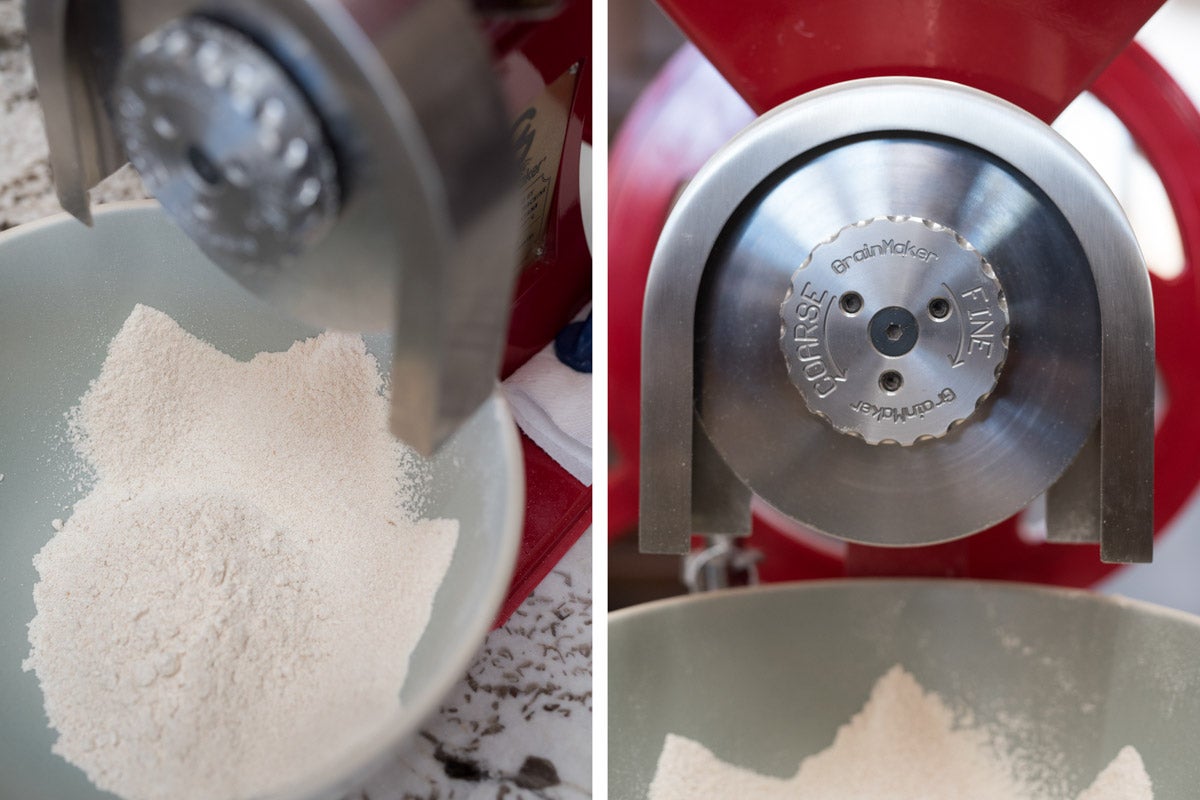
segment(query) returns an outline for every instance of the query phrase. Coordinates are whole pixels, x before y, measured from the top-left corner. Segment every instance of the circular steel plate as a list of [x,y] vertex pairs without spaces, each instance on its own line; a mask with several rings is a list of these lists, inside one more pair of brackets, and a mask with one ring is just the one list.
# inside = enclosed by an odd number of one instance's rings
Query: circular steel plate
[[[702,426],[736,475],[766,502],[808,526],[849,540],[882,545],[926,544],[958,538],[1007,518],[1045,490],[1070,463],[1096,424],[1100,391],[1100,316],[1093,277],[1081,245],[1065,219],[1031,181],[1004,163],[962,142],[942,138],[880,134],[841,141],[783,166],[739,207],[727,224],[708,263],[698,301],[696,328],[697,403]],[[935,221],[957,232],[991,264],[1006,296],[1011,321],[1008,357],[997,386],[969,420],[938,439],[915,442],[911,447],[876,446],[843,434],[810,411],[791,380],[780,352],[779,302],[786,295],[797,267],[824,241],[851,222],[889,215],[906,215]]]

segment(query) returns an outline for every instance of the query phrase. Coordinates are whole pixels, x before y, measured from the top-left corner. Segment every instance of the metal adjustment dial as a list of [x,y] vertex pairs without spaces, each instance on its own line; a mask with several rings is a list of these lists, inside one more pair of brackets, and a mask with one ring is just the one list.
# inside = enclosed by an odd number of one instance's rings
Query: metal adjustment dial
[[287,262],[316,243],[332,226],[339,209],[339,186],[335,159],[317,115],[282,67],[251,39],[228,27],[197,16],[173,21],[142,39],[126,56],[116,79],[114,119],[119,136],[148,189],[210,258],[226,268],[259,265],[265,268]]
[[853,223],[815,247],[795,273],[780,309],[782,323],[780,342],[791,381],[800,392],[808,408],[838,430],[874,444],[891,443],[907,445],[946,434],[951,427],[968,419],[995,387],[1008,350],[1009,311],[1005,295],[991,265],[960,234],[931,220],[891,215]]

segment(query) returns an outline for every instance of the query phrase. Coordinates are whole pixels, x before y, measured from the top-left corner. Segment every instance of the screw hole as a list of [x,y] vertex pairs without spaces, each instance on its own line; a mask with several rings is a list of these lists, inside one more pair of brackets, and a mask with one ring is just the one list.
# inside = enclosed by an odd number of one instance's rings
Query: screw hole
[[840,302],[841,309],[847,314],[853,315],[860,311],[863,306],[863,299],[857,292],[848,292],[842,295]]
[[950,312],[950,304],[946,299],[938,297],[931,300],[928,306],[928,310],[931,317],[935,319],[943,319],[947,317]]
[[199,178],[210,186],[215,186],[223,179],[219,168],[197,145],[191,145],[188,149],[186,155],[190,166]]
[[882,372],[879,379],[879,384],[882,389],[890,394],[894,393],[900,389],[903,383],[902,375],[898,372],[893,370]]

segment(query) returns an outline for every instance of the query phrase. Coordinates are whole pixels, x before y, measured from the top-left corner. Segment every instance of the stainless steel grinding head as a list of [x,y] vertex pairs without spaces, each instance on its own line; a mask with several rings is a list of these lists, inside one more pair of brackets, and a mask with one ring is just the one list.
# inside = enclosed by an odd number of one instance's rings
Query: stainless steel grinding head
[[1099,541],[1105,561],[1148,561],[1152,542],[1153,322],[1148,276],[1133,234],[1116,200],[1085,160],[1045,124],[1011,104],[961,85],[925,79],[891,78],[847,82],[796,99],[763,116],[719,151],[686,187],[663,229],[649,275],[643,327],[640,536],[644,551],[686,553],[690,533],[746,534],[754,495],[800,524],[852,542],[890,546],[931,544],[962,537],[1004,520],[1047,491],[1051,538]]
[[326,235],[336,220],[340,195],[335,158],[318,116],[284,70],[267,52],[235,29],[197,16],[174,20],[140,40],[123,58],[114,87],[115,131],[149,191],[213,261],[252,284],[269,282],[255,273],[283,270]]

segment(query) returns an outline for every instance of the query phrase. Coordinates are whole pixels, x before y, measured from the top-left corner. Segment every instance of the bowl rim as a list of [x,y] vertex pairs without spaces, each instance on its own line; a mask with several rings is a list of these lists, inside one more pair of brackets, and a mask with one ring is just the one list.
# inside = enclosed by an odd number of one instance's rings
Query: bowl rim
[[1058,599],[1092,603],[1118,609],[1144,613],[1200,628],[1200,616],[1181,610],[1117,594],[1102,594],[1093,590],[997,579],[906,577],[843,577],[781,582],[744,587],[735,587],[659,599],[608,612],[609,627],[677,608],[725,602],[751,595],[764,594],[798,595],[820,591],[849,591],[865,586],[899,586],[958,591],[1006,591],[1042,595]]

